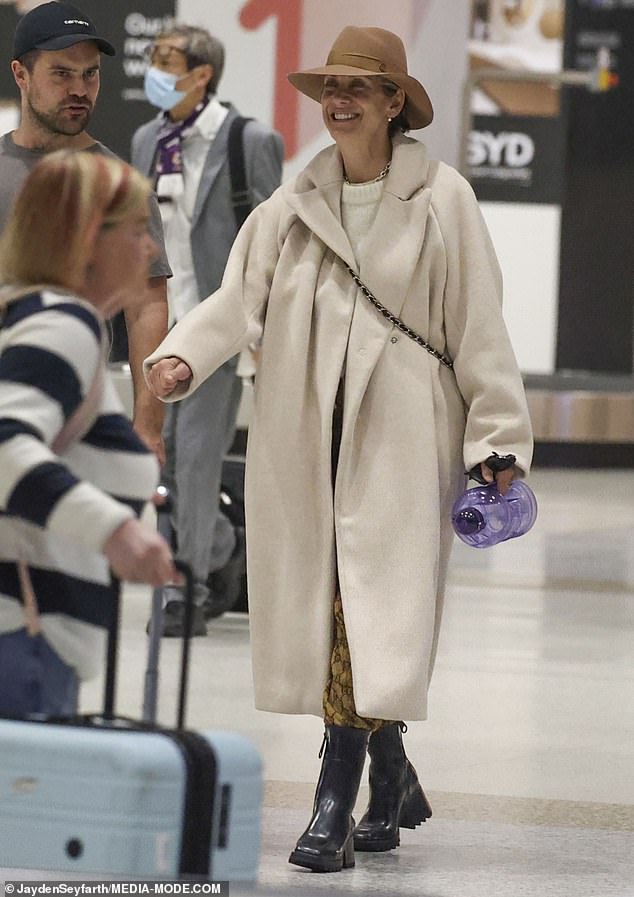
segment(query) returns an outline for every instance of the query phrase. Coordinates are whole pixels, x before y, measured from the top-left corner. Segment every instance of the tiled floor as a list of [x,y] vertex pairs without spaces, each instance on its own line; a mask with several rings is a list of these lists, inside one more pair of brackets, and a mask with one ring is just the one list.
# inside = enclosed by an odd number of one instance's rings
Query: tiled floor
[[[416,831],[403,831],[401,848],[385,854],[357,854],[357,868],[334,875],[314,875],[287,864],[287,856],[308,820],[319,763],[321,724],[316,718],[278,716],[253,710],[246,616],[227,615],[214,623],[207,638],[194,640],[189,721],[195,727],[234,728],[251,737],[262,751],[266,779],[261,869],[257,895],[375,894],[438,897],[634,897],[634,471],[537,471],[530,480],[540,503],[540,518],[531,534],[483,552],[456,546],[437,667],[431,689],[430,720],[411,725],[405,743],[433,804],[434,818]],[[119,692],[121,713],[136,715],[140,710],[149,596],[138,587],[126,593]],[[173,714],[178,646],[169,640],[163,644],[160,718],[168,722]],[[100,682],[84,688],[83,705],[93,710],[100,705]],[[364,786],[358,809],[368,794]]]

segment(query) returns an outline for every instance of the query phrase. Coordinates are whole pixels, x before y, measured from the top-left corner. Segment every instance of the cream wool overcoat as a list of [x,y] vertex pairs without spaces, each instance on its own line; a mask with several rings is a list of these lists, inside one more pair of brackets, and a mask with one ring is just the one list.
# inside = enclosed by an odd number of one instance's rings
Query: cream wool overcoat
[[[522,382],[501,315],[501,279],[493,249],[472,190],[454,169],[429,159],[422,143],[398,136],[378,213],[357,260],[341,224],[342,159],[335,145],[319,153],[301,173],[253,211],[235,242],[221,288],[181,321],[145,364],[170,356],[182,357],[194,372],[189,392],[226,360],[255,339],[262,338],[247,456],[246,499],[250,622],[256,707],[268,711],[322,715],[322,693],[328,677],[333,625],[333,604],[338,576],[350,649],[357,712],[366,717],[413,720],[426,718],[428,687],[436,649],[452,535],[450,506],[465,484],[464,472],[494,452],[513,452],[526,473],[532,453],[531,431]],[[454,373],[380,316],[354,284],[344,262],[355,268],[376,297],[454,361]],[[334,493],[331,480],[331,438],[333,405],[341,375],[345,381],[343,430]]]

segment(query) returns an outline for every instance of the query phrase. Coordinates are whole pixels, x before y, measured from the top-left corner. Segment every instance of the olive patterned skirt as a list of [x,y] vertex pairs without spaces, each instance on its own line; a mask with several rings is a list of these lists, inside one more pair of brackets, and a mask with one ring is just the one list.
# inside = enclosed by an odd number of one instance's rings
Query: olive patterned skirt
[[362,717],[357,714],[354,699],[351,661],[347,639],[341,597],[337,593],[334,603],[334,631],[329,678],[324,690],[323,701],[325,724],[358,728],[374,731],[391,721]]

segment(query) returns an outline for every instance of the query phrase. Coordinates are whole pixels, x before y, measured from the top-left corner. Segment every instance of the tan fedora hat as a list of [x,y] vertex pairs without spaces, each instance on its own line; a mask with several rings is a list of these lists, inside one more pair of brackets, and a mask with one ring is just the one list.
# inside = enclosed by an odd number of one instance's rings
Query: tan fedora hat
[[407,98],[406,115],[411,128],[418,129],[429,125],[433,118],[433,107],[426,91],[420,82],[408,74],[406,53],[401,38],[382,28],[346,26],[336,39],[330,51],[325,65],[319,68],[289,74],[288,78],[291,84],[304,94],[317,101],[321,98],[324,76],[331,75],[353,76],[358,75],[369,76],[378,75],[396,84],[404,90]]

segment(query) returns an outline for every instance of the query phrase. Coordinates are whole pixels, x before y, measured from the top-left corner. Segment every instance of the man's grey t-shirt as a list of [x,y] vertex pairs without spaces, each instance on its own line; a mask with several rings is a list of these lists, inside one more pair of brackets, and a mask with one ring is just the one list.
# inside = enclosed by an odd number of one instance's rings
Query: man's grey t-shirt
[[[28,149],[15,144],[11,132],[0,136],[0,233],[4,228],[15,197],[32,167],[45,156],[46,152]],[[151,277],[170,276],[171,272],[166,254],[160,212],[156,196],[152,194],[150,204],[150,215],[149,232],[160,249],[160,256],[152,263]],[[113,158],[119,158],[103,144],[97,142],[83,151],[90,152],[98,152]]]

